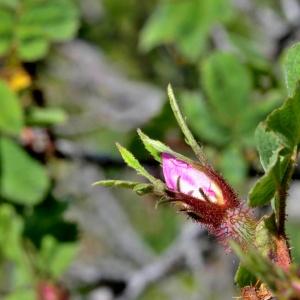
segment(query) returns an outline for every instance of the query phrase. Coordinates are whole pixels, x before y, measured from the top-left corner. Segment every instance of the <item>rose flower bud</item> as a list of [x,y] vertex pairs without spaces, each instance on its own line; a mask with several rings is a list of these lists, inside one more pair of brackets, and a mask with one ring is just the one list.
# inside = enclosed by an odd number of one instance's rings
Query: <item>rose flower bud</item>
[[185,136],[187,144],[190,145],[200,162],[200,164],[180,154],[175,152],[170,148],[159,141],[151,139],[138,128],[138,132],[145,147],[158,162],[162,164],[164,177],[166,184],[160,180],[155,178],[144,169],[133,155],[126,149],[117,143],[117,146],[125,162],[131,167],[137,170],[138,174],[143,176],[148,179],[150,183],[146,183],[117,180],[104,180],[93,183],[93,186],[102,185],[109,187],[114,187],[132,189],[133,192],[141,196],[147,194],[156,195],[158,198],[155,206],[170,202],[175,204],[181,211],[188,215],[192,220],[201,224],[208,228],[210,233],[215,234],[227,250],[225,251],[230,251],[227,240],[231,239],[235,240],[241,247],[245,249],[246,244],[252,242],[255,228],[254,224],[255,222],[251,208],[245,208],[244,201],[239,200],[236,193],[222,176],[215,172],[212,166],[205,156],[201,148],[192,135],[187,126],[181,113],[170,85],[168,91],[171,106],[180,127]]
[[[177,192],[181,192],[190,196],[192,196],[201,200],[206,201],[208,200],[214,203],[224,204],[224,201],[221,189],[215,184],[215,182],[204,173],[199,171],[195,169],[185,162],[168,153],[162,153],[163,171],[167,186]],[[177,189],[179,184],[180,191]]]
[[168,198],[179,207],[179,210],[184,212],[195,221],[205,225],[210,229],[210,233],[216,234],[223,243],[228,248],[227,239],[233,239],[237,241],[243,246],[252,235],[253,223],[253,213],[249,208],[243,211],[243,203],[238,200],[236,194],[225,180],[211,168],[196,164],[192,166],[185,162],[168,153],[162,153],[163,172],[168,189],[167,189]]

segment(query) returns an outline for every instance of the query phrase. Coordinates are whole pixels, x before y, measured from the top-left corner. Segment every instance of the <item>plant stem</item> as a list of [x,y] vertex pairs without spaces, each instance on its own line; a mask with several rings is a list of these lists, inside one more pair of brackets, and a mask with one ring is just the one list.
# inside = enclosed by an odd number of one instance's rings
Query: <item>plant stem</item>
[[295,160],[291,157],[283,177],[280,190],[278,192],[278,197],[279,195],[278,202],[278,233],[279,235],[284,237],[286,236],[285,232],[286,208],[287,190],[289,189],[289,184],[291,177]]

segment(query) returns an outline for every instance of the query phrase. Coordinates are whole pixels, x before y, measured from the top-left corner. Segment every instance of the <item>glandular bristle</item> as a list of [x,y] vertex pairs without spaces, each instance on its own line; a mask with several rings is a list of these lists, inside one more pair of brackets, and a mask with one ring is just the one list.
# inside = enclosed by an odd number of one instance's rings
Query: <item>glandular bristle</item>
[[209,233],[216,235],[218,241],[223,243],[223,247],[226,248],[225,252],[228,253],[232,251],[228,243],[229,240],[233,240],[237,242],[243,249],[246,249],[246,245],[252,241],[253,239],[255,227],[254,222],[254,211],[249,208],[244,209],[243,203],[239,207],[232,209],[228,210],[222,222],[218,228],[212,228]]

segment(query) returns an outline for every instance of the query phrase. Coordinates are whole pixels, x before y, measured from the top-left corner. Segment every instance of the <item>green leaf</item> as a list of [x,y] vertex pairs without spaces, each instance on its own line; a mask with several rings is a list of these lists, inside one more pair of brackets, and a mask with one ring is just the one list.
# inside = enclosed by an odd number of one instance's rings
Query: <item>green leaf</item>
[[145,139],[149,139],[150,138],[139,129],[137,131],[145,147],[152,155],[158,162],[162,163],[162,161],[161,154],[157,151],[149,144],[146,141],[145,143]]
[[152,176],[143,168],[135,157],[126,149],[120,145],[121,144],[116,143],[119,150],[125,162],[131,167],[138,171],[138,175],[139,174],[145,177],[151,182],[156,185],[161,186],[162,184],[162,182],[160,180],[156,179]]
[[42,201],[49,187],[50,181],[48,176],[43,166],[36,160],[31,157],[18,145],[10,139],[2,137],[0,140],[0,145],[1,173],[0,190],[1,196],[6,198],[15,203],[23,205],[34,205]]
[[223,177],[227,179],[232,185],[238,185],[242,183],[245,179],[247,177],[248,169],[248,165],[245,159],[243,154],[242,149],[234,145],[231,146],[226,148],[225,148],[222,154],[221,161],[221,170]]
[[220,124],[218,120],[213,117],[207,105],[204,100],[202,95],[198,92],[186,91],[180,93],[181,104],[184,111],[186,115],[186,121],[191,129],[202,139],[211,143],[218,146],[222,146],[230,141],[231,135],[230,129],[225,127]]
[[257,181],[255,185],[251,190],[249,194],[249,196],[248,205],[252,207],[261,206],[267,205],[269,201],[271,201],[275,194],[277,189],[271,173],[272,171],[268,172],[270,173],[265,174],[262,178]]
[[57,108],[46,108],[34,107],[29,110],[27,115],[26,118],[26,123],[30,125],[46,126],[64,123],[66,121],[67,117],[66,113],[61,109]]
[[227,22],[233,15],[234,10],[232,4],[227,0],[192,0],[188,1],[168,1],[160,2],[157,6],[141,32],[140,47],[143,51],[148,51],[157,46],[164,43],[174,43],[182,56],[191,61],[195,62],[208,46],[209,31],[214,23]]
[[54,279],[58,280],[60,278],[70,265],[74,259],[78,251],[78,244],[76,243],[62,243],[58,244],[54,253],[50,261],[49,262],[49,269]]
[[1,56],[6,55],[9,51],[11,47],[12,41],[13,32],[12,30],[14,22],[14,16],[12,11],[8,9],[4,8],[1,7],[4,4],[0,4],[0,53]]
[[193,0],[192,1],[178,2],[177,3],[171,2],[163,2],[158,4],[155,9],[151,16],[147,21],[141,33],[140,48],[145,51],[148,51],[162,43],[167,42],[174,41],[175,37],[179,35],[182,29],[183,24],[186,22],[187,16],[189,16],[190,11],[194,6],[195,1]]
[[139,182],[120,181],[117,180],[103,180],[105,181],[101,181],[93,183],[92,186],[103,185],[107,187],[114,187],[123,188],[132,189],[136,186],[140,184]]
[[55,251],[56,245],[57,247],[58,241],[51,235],[46,235],[44,236],[43,237],[41,241],[40,252],[41,253],[39,253],[43,261],[47,263],[48,261],[50,264],[51,258],[52,256]]
[[66,0],[54,0],[50,1],[34,1],[34,5],[29,5],[28,1],[25,1],[24,10],[20,18],[20,27],[35,27],[40,29],[50,40],[57,41],[63,41],[72,38],[75,34],[79,26],[78,10],[72,1]]
[[258,44],[252,39],[246,37],[236,33],[230,32],[228,33],[230,42],[240,50],[240,51],[245,57],[250,64],[253,65],[256,69],[264,71],[269,71],[271,67],[271,64],[262,52]]
[[296,84],[297,82],[300,78],[300,43],[298,43],[295,45],[289,50],[285,60],[285,64],[284,66],[286,83],[288,91],[288,97],[292,97],[294,93]]
[[43,261],[45,267],[44,271],[46,274],[50,272],[52,279],[57,280],[62,276],[73,260],[78,251],[78,243],[75,242],[71,243],[61,243],[57,241],[54,237],[50,235],[45,235],[42,240],[41,245],[40,255]]
[[180,39],[178,39],[177,43],[177,47],[180,54],[191,62],[192,62],[196,63],[199,59],[200,56],[203,55],[203,52],[206,51],[209,45],[209,40],[208,42],[209,35],[208,26],[207,28],[206,24],[201,24],[197,29],[193,28],[193,24],[191,24],[191,29],[193,30],[188,31],[188,34],[182,35]]
[[141,196],[147,194],[151,194],[155,192],[155,186],[151,184],[142,184],[142,183],[134,187],[133,192],[134,192]]
[[272,200],[272,206],[275,212],[277,211],[276,206],[273,202],[275,194],[281,187],[281,183],[283,179],[286,169],[291,159],[283,159],[281,162],[281,159],[278,155],[277,161],[274,161],[274,165],[270,165],[270,169],[262,178],[257,181],[255,185],[252,189],[249,194],[248,204],[253,207],[266,205],[270,201]]
[[8,38],[4,36],[0,33],[0,56],[2,56],[7,55],[11,47],[11,42],[10,38]]
[[264,101],[256,101],[255,103],[251,103],[243,112],[242,115],[243,119],[236,131],[235,135],[240,142],[247,147],[251,148],[255,147],[255,143],[254,134],[257,127],[260,122],[265,120],[269,113],[280,106],[282,103],[283,94],[281,90],[272,90],[264,95]]
[[53,256],[49,265],[49,269],[54,279],[58,280],[60,278],[70,265],[74,259],[78,251],[78,246],[80,246],[76,243],[60,243],[62,244],[58,244],[57,248]]
[[10,0],[1,0],[0,5],[0,55],[6,55],[14,44],[16,49],[14,49],[23,61],[34,61],[42,58],[47,54],[51,41],[63,41],[68,40],[74,37],[79,27],[79,10],[72,0],[26,0],[22,1]]
[[207,167],[211,165],[210,164],[203,153],[201,148],[194,138],[192,134],[188,128],[183,118],[172,90],[171,85],[169,85],[168,88],[168,94],[170,101],[171,106],[177,121],[182,131],[185,136],[187,142],[192,148],[194,152],[202,164]]
[[252,286],[254,286],[258,280],[241,262],[240,264],[236,274],[235,279],[236,282],[239,287]]
[[36,299],[36,291],[32,288],[23,288],[14,291],[8,295],[0,299],[5,300],[32,300]]
[[6,258],[17,263],[19,262],[22,257],[22,249],[21,244],[24,225],[21,217],[17,215],[12,205],[6,204],[2,204],[0,207],[0,234],[1,232],[0,239],[1,251]]
[[283,147],[279,143],[279,139],[271,132],[266,132],[265,126],[261,123],[257,128],[255,135],[257,146],[260,156],[262,165],[267,173],[260,179],[257,182],[250,192],[248,204],[253,207],[266,205],[270,201],[271,201],[280,185],[285,170],[284,166],[286,161],[281,161],[279,154]]
[[0,80],[0,131],[10,134],[16,135],[20,135],[23,125],[23,120],[22,109],[20,104],[16,96],[4,80]]
[[17,31],[16,36],[19,41],[19,46],[17,49],[18,53],[22,60],[30,62],[41,59],[47,54],[49,50],[50,44],[48,40],[43,32],[40,28],[29,26],[22,26]]
[[0,8],[1,6],[13,9],[16,8],[19,2],[19,0],[0,0]]
[[19,0],[0,0],[0,8],[1,6],[5,8],[15,9],[19,3],[21,1]]
[[[300,92],[299,83],[297,83],[296,91],[292,98],[287,99],[281,108],[275,110],[268,118],[266,122],[267,126],[266,127],[261,124],[257,129],[256,134],[256,138],[262,164],[266,172],[266,173],[257,183],[251,191],[249,195],[249,205],[254,206],[260,206],[265,205],[274,197],[276,190],[280,189],[281,184],[286,168],[288,161],[287,159],[281,161],[279,155],[279,151],[282,155],[282,145],[287,148],[290,154],[294,152],[294,148],[300,143]],[[279,139],[272,133],[278,134]],[[271,132],[266,132],[266,130],[273,131]]]
[[230,244],[233,249],[241,259],[242,263],[253,273],[254,273],[257,278],[261,278],[262,281],[268,284],[269,288],[271,288],[273,291],[276,290],[275,282],[277,281],[276,267],[272,265],[269,261],[264,258],[256,251],[251,247],[250,246],[247,253],[243,251],[237,243],[233,241],[230,241]]
[[[222,124],[234,128],[236,127],[238,122],[243,122],[241,114],[245,109],[248,104],[252,88],[252,78],[247,68],[232,54],[219,52],[216,52],[204,61],[201,70],[203,79],[202,84],[211,101],[214,116],[222,122]],[[232,113],[234,112],[235,117],[233,118]]]
[[241,247],[235,242],[231,240],[230,244],[233,249],[241,259],[242,263],[258,278],[260,278],[261,282],[266,283],[269,289],[274,292],[277,297],[275,298],[286,300],[294,298],[297,299],[299,298],[299,291],[296,287],[300,284],[299,278],[295,271],[291,269],[287,271],[271,263],[269,259],[265,258],[256,250],[250,246],[248,247],[247,252],[241,249]]
[[14,207],[9,204],[2,204],[0,207],[0,244],[1,252],[4,257],[10,261],[14,263],[14,287],[16,288],[33,284],[34,278],[27,260],[25,252],[23,248],[23,236],[24,222],[22,218],[16,213]]
[[269,171],[271,166],[274,166],[277,160],[279,151],[283,148],[280,144],[279,139],[276,135],[271,132],[267,132],[266,130],[266,126],[262,123],[260,123],[256,130],[255,134],[255,138],[258,152],[259,152],[260,158],[261,163],[266,173],[267,172]]
[[272,131],[279,136],[281,144],[287,148],[291,154],[293,152],[295,147],[299,145],[300,139],[300,83],[297,81],[295,92],[293,96],[287,99],[281,108],[277,109],[270,114],[266,121],[268,131]]

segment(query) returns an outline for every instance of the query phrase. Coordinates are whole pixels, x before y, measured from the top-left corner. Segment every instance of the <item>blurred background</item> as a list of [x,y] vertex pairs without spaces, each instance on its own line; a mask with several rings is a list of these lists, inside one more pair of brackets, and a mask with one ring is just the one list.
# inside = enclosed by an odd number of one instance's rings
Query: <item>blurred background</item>
[[[255,146],[254,132],[256,127],[272,110],[281,106],[287,95],[284,80],[283,62],[288,48],[300,40],[300,1],[296,0],[24,0],[0,0],[0,300],[135,300],[229,299],[239,295],[233,277],[240,261],[233,254],[225,255],[221,246],[199,225],[194,224],[168,205],[154,209],[156,198],[148,196],[139,197],[129,191],[90,186],[93,182],[105,179],[145,181],[124,164],[115,145],[116,140],[133,153],[150,173],[163,180],[161,169],[144,148],[136,132],[138,127],[153,139],[159,139],[177,152],[195,158],[186,143],[167,102],[166,87],[171,83],[189,126],[209,159],[244,199],[255,182],[263,173]],[[288,227],[296,263],[300,263],[299,215],[300,171],[296,166],[288,204],[289,222]],[[270,213],[269,206],[257,213]]]

